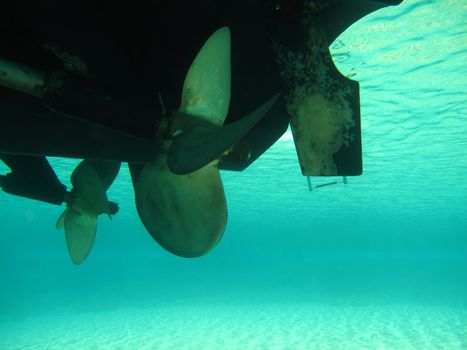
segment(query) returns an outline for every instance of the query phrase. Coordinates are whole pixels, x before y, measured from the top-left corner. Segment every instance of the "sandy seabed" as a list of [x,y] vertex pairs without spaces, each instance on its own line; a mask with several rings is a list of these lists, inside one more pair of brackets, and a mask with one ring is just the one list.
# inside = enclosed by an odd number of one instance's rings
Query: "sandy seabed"
[[18,321],[0,322],[0,349],[48,349],[201,349],[343,349],[347,350],[356,349],[425,349],[467,349],[467,309],[461,308],[392,305],[378,306],[326,306],[318,304],[260,305],[198,305],[182,304],[146,308],[132,308],[94,313],[83,313],[60,316],[33,317]]

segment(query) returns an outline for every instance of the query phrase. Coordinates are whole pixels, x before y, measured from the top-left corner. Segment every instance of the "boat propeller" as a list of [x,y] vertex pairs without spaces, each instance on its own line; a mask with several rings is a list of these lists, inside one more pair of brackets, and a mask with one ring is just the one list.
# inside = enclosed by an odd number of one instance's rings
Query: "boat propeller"
[[212,34],[198,53],[187,73],[183,87],[181,107],[172,115],[171,130],[165,132],[167,138],[162,141],[162,152],[143,168],[135,184],[135,196],[137,211],[145,227],[157,242],[169,252],[184,257],[196,257],[207,253],[218,243],[224,232],[227,220],[227,206],[221,178],[218,167],[219,158],[247,133],[267,113],[278,97],[278,94],[242,119],[224,126],[230,103],[230,83],[231,79],[230,58],[230,30],[224,26]]

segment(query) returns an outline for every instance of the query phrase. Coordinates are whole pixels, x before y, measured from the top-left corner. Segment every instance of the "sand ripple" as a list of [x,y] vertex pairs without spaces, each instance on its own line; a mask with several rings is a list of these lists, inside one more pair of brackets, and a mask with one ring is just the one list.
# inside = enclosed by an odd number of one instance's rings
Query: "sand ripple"
[[325,306],[318,304],[266,305],[207,305],[179,304],[148,309],[133,309],[96,313],[84,313],[58,317],[31,318],[21,321],[0,323],[0,349],[11,349],[51,350],[58,349],[210,349],[321,349],[346,350],[359,349],[426,349],[467,349],[467,309],[422,307],[418,306],[381,306],[375,307]]

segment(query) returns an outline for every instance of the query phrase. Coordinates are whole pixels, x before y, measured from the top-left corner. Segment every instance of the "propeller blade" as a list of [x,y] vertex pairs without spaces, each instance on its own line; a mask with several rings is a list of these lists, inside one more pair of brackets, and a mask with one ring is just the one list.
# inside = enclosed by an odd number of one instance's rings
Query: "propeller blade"
[[227,115],[230,103],[231,87],[231,39],[229,27],[222,27],[211,35],[198,53],[189,69],[184,82],[182,93],[182,99],[179,111],[187,115],[195,116],[216,125],[222,126]]
[[92,167],[95,171],[101,180],[106,192],[108,190],[114,181],[117,176],[121,166],[121,163],[116,161],[96,160],[87,159],[83,161]]
[[68,251],[73,262],[77,265],[81,264],[87,257],[93,245],[95,239],[97,222],[97,216],[74,208],[69,208],[65,214],[64,223],[65,233]]
[[108,202],[106,193],[106,189],[102,180],[90,161],[84,159],[74,170],[71,176],[71,183],[76,191],[77,196],[80,198],[80,205],[86,207],[88,211],[95,212],[96,215],[104,212]]
[[253,112],[239,120],[222,127],[209,126],[204,122],[200,121],[197,125],[194,118],[189,119],[191,126],[183,132],[175,137],[168,156],[168,165],[171,171],[176,174],[187,174],[197,170],[216,159],[237,142],[257,124],[266,114],[278,98],[280,94],[278,93],[265,103]]
[[135,196],[137,211],[144,225],[151,235],[163,248],[176,255],[184,257],[197,257],[207,253],[219,242],[225,229],[227,220],[227,206],[223,187],[219,171],[213,164],[207,165],[188,175],[174,175],[167,166],[166,155],[161,154],[144,168],[136,181]]

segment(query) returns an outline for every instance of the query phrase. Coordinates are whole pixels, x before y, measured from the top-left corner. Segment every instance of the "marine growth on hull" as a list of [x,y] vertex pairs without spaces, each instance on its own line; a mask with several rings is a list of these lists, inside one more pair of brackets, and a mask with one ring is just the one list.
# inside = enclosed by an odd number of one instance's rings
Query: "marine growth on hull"
[[303,21],[306,37],[306,44],[299,50],[292,50],[274,41],[273,47],[277,61],[281,67],[280,73],[288,90],[285,96],[287,110],[290,116],[293,135],[299,159],[304,175],[337,175],[338,171],[333,156],[344,146],[348,147],[354,138],[352,129],[355,125],[354,118],[359,118],[352,109],[349,100],[355,93],[354,89],[343,81],[335,73],[336,69],[334,65],[329,51],[328,40],[324,31],[313,19],[315,9],[312,1],[308,2],[304,12]]

